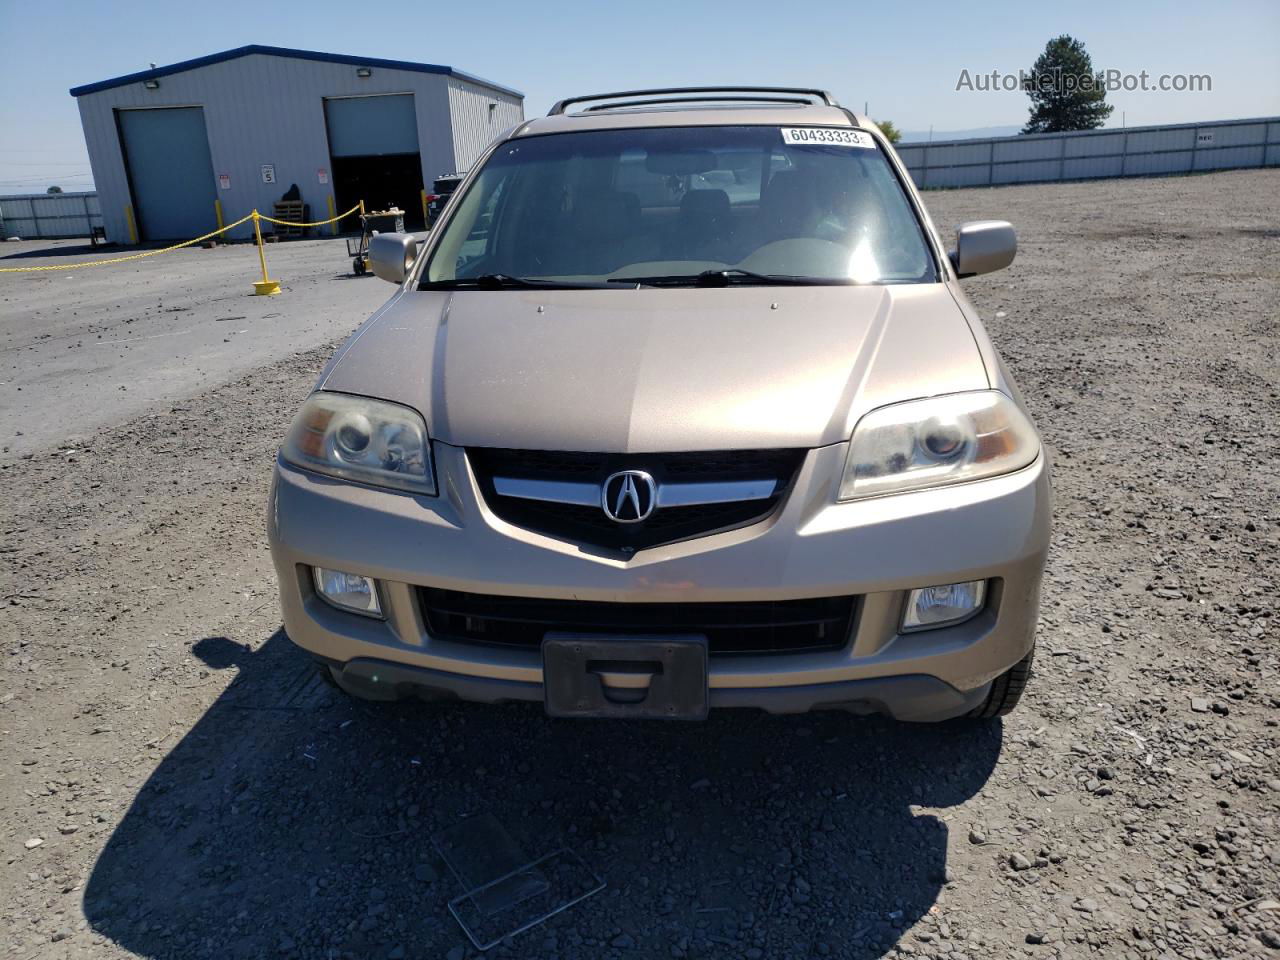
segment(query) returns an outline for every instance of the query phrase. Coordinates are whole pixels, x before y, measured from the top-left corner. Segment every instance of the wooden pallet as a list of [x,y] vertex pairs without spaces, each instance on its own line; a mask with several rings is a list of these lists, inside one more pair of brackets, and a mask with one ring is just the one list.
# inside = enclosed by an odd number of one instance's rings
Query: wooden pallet
[[[310,221],[309,205],[301,201],[279,201],[274,204],[273,215],[274,219],[296,222],[306,222]],[[274,225],[276,235],[280,237],[304,237],[309,228]]]

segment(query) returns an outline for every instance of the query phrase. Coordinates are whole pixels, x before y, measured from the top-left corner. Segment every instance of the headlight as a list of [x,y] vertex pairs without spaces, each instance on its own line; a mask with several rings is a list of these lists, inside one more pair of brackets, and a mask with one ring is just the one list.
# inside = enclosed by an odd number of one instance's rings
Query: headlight
[[1012,400],[998,391],[976,391],[901,403],[881,408],[864,415],[854,429],[838,499],[849,500],[970,481],[1012,472],[1031,464],[1039,453],[1039,441],[1033,426]]
[[432,495],[436,493],[427,434],[423,419],[417,412],[394,403],[336,393],[316,392],[306,401],[291,427],[281,451],[284,460],[303,468],[364,483]]

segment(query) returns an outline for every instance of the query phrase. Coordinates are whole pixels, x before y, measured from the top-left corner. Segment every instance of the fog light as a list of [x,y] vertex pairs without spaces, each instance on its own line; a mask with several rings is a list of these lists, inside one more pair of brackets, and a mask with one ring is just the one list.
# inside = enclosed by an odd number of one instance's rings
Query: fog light
[[375,580],[359,575],[316,567],[313,569],[315,588],[318,594],[330,604],[340,609],[369,616],[381,617],[382,614]]
[[981,610],[985,597],[985,581],[980,580],[919,588],[909,592],[901,628],[903,633],[934,628],[954,624],[967,619]]

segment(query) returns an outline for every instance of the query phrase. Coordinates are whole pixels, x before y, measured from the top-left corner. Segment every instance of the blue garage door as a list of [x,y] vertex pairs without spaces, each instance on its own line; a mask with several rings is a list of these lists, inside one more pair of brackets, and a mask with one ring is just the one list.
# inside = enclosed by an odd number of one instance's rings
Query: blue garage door
[[412,93],[378,96],[325,99],[325,106],[331,156],[338,157],[410,154],[419,152],[416,112]]
[[203,112],[199,107],[124,110],[118,112],[119,128],[132,191],[135,216],[142,240],[192,239],[216,228],[215,202],[216,190]]

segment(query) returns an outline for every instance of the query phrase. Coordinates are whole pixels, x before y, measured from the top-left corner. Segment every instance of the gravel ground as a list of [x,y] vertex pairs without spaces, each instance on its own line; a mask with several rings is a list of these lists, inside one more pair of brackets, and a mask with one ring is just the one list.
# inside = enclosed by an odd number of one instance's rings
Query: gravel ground
[[1056,532],[1045,585],[1037,675],[1020,710],[1002,723],[908,727],[832,714],[791,717],[719,713],[702,725],[550,721],[534,706],[363,705],[321,685],[280,631],[263,525],[266,482],[276,443],[331,347],[313,349],[93,434],[70,450],[60,442],[1,464],[0,773],[0,957],[450,958],[473,955],[446,906],[463,889],[436,857],[429,836],[469,814],[491,812],[530,857],[568,845],[608,882],[607,889],[491,952],[517,958],[1100,957],[1280,957],[1280,774],[1276,757],[1280,499],[1280,170],[929,194],[928,205],[944,230],[964,219],[1005,216],[1019,227],[1023,249],[1011,270],[970,283],[973,297],[1026,395],[1055,460]]
[[[99,428],[146,412],[158,403],[189,397],[278,359],[345,335],[386,298],[392,289],[369,276],[354,277],[342,238],[267,244],[266,251],[271,277],[281,280],[283,296],[248,297],[260,269],[256,250],[249,244],[220,245],[211,249],[188,248],[127,263],[76,270],[0,275],[0,462],[62,442],[79,443]],[[55,265],[128,255],[127,248],[91,248],[79,241],[26,241],[0,244],[0,268]]]

